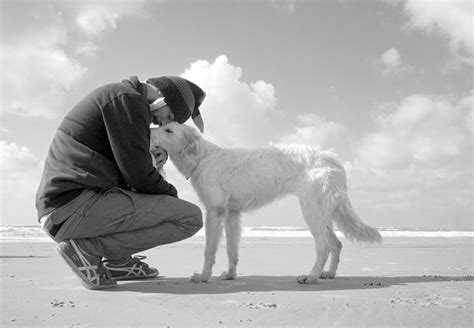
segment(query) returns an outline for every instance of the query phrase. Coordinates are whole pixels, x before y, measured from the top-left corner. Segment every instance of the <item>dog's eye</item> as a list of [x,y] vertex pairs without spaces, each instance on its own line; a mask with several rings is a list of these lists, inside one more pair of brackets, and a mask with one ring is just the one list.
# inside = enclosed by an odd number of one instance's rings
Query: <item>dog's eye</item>
[[166,131],[164,132],[171,133],[172,133],[172,130],[168,128],[164,130]]

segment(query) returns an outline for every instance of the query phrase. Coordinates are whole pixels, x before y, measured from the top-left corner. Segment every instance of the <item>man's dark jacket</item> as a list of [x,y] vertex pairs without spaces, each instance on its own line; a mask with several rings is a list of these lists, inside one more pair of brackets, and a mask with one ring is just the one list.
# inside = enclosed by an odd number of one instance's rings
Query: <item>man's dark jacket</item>
[[45,162],[43,174],[36,196],[36,206],[39,218],[73,199],[86,189],[102,191],[115,187],[134,189],[140,193],[178,195],[173,185],[166,182],[153,165],[150,151],[150,126],[152,118],[146,96],[146,88],[135,76],[120,83],[109,84],[95,90],[81,101],[65,116],[54,137]]

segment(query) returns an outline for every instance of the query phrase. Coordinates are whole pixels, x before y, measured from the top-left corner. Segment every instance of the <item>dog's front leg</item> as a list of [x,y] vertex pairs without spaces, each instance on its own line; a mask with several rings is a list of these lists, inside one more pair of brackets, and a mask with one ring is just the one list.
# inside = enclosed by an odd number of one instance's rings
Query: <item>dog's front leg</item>
[[195,273],[190,277],[190,282],[207,282],[212,273],[212,268],[214,264],[218,245],[220,238],[222,234],[222,220],[225,210],[216,210],[218,209],[208,211],[205,225],[206,239],[203,270],[201,274]]

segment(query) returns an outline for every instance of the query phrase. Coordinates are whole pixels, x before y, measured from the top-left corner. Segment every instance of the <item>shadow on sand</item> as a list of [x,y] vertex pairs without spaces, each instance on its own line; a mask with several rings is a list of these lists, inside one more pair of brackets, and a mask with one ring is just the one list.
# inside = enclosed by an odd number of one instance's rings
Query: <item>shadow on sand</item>
[[317,285],[307,285],[297,284],[295,276],[241,276],[234,280],[225,281],[215,277],[211,278],[208,283],[190,283],[187,278],[176,278],[160,277],[156,279],[130,282],[121,282],[118,287],[109,291],[114,292],[133,292],[144,293],[193,295],[194,294],[220,294],[246,292],[262,292],[285,291],[307,292],[310,291],[328,291],[383,288],[418,283],[452,281],[474,281],[474,276],[429,276],[374,277],[368,276],[343,276],[326,280],[320,279]]

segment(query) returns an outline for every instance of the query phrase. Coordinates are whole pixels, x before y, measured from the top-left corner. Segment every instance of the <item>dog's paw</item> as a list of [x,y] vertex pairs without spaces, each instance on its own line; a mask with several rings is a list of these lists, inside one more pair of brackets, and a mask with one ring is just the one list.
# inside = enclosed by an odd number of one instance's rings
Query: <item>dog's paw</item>
[[189,282],[196,283],[207,282],[208,278],[204,277],[202,274],[195,273],[190,277]]
[[336,275],[336,273],[335,272],[327,271],[323,271],[320,276],[320,278],[325,279],[334,279]]
[[224,271],[220,276],[221,279],[224,280],[234,280],[236,277],[236,273],[234,272],[228,271]]
[[316,284],[317,282],[317,277],[305,275],[302,275],[297,277],[297,282],[301,284]]

